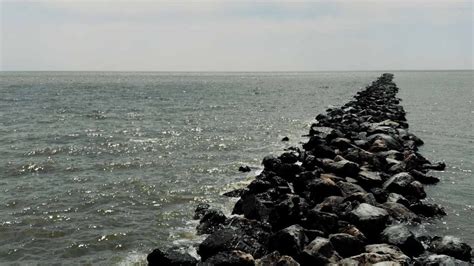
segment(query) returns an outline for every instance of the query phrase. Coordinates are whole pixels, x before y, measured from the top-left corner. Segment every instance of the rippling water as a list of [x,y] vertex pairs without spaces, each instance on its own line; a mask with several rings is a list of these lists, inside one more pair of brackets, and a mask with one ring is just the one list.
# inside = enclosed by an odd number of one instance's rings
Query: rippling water
[[[229,211],[233,201],[219,194],[248,182],[260,167],[261,158],[270,153],[278,153],[290,145],[298,145],[316,115],[331,105],[343,105],[358,90],[379,76],[382,72],[248,73],[197,73],[1,72],[0,78],[0,263],[91,263],[122,264],[141,263],[152,248],[174,244],[186,246],[200,239],[194,235],[195,222],[190,219],[197,202],[208,202]],[[420,229],[435,233],[462,235],[469,243],[474,244],[474,200],[472,171],[473,167],[472,93],[473,85],[472,71],[460,72],[394,72],[412,131],[424,139],[426,144],[422,152],[435,161],[444,160],[450,165],[445,172],[436,174],[444,179],[439,185],[428,188],[429,195],[448,208],[448,216]],[[237,172],[239,165],[250,165],[254,171],[247,175]],[[290,143],[279,142],[284,135],[290,138]]]

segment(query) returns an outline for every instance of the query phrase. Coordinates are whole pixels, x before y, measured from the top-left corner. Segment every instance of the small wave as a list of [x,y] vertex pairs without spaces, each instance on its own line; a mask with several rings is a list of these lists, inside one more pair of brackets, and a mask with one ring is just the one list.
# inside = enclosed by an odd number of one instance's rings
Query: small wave
[[134,251],[133,251],[126,255],[126,256],[122,261],[118,262],[118,265],[121,266],[128,266],[132,265],[137,266],[144,266],[148,264],[146,260],[147,254],[142,252]]

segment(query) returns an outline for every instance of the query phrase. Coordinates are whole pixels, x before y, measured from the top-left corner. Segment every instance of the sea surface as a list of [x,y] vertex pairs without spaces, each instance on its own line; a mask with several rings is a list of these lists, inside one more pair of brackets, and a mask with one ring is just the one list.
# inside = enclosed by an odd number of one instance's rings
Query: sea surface
[[[264,155],[281,153],[284,149],[303,141],[315,116],[329,107],[345,104],[355,93],[380,75],[383,71],[369,72],[187,73],[131,72],[0,72],[0,264],[96,264],[139,265],[144,263],[146,254],[154,248],[178,245],[184,249],[202,239],[193,232],[197,222],[191,219],[196,204],[204,201],[221,208],[228,214],[235,200],[223,197],[221,193],[246,185],[261,168],[260,162]],[[426,141],[421,152],[433,161],[446,161],[447,171],[434,173],[443,180],[437,185],[426,188],[430,199],[446,207],[448,216],[416,229],[418,233],[454,234],[474,246],[473,109],[473,71],[394,71],[411,131]],[[248,174],[237,172],[240,165],[249,165],[253,170]],[[279,141],[285,136],[290,138],[289,143]]]

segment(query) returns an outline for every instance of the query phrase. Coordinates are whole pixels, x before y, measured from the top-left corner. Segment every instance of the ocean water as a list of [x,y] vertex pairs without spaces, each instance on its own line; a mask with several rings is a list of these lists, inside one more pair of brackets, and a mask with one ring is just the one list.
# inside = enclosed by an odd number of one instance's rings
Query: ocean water
[[[268,154],[277,154],[303,140],[315,116],[329,107],[344,104],[358,91],[383,72],[369,72],[238,73],[52,72],[0,72],[0,263],[81,264],[143,264],[147,253],[156,247],[179,245],[185,248],[202,239],[193,232],[197,222],[191,220],[196,203],[206,202],[230,212],[234,200],[222,197],[222,193],[248,183],[260,168],[261,159]],[[394,72],[411,130],[426,142],[421,152],[433,161],[447,161],[447,171],[433,174],[442,178],[440,184],[427,188],[430,199],[445,206],[449,215],[418,228],[419,232],[457,235],[474,245],[473,134],[472,122],[473,71],[427,72]],[[250,165],[253,171],[247,174],[236,171],[240,165]],[[288,143],[279,141],[285,136],[291,138]]]

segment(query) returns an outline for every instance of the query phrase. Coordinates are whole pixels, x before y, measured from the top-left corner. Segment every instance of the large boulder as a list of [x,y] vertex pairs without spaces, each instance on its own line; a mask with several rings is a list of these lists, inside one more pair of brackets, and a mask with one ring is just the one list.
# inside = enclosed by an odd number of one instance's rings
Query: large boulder
[[405,225],[400,224],[398,225],[393,225],[387,228],[382,232],[380,237],[381,241],[393,245],[398,246],[402,251],[410,256],[415,256],[420,254],[424,252],[424,248],[422,244],[414,235]]
[[332,213],[325,212],[319,211],[316,209],[311,209],[308,213],[307,212],[305,224],[304,224],[306,228],[319,230],[328,233],[334,232],[335,228],[336,230],[338,220],[339,220],[338,216]]
[[422,216],[427,217],[442,216],[446,215],[446,213],[442,207],[437,204],[433,203],[429,203],[424,201],[419,201],[412,204],[410,204],[409,209],[413,211],[415,213]]
[[179,252],[180,251],[170,250],[163,251],[156,249],[147,256],[148,265],[153,266],[167,265],[172,266],[192,266],[196,265],[198,261],[195,258],[188,254]]
[[224,228],[216,231],[211,234],[199,245],[198,249],[198,253],[201,257],[203,261],[212,256],[220,252],[227,251],[236,250],[240,250],[250,254],[254,257],[258,258],[267,253],[266,247],[255,238],[251,236],[246,234],[241,230],[230,228]]
[[395,202],[387,202],[385,203],[380,205],[380,208],[381,207],[388,211],[389,215],[394,219],[403,222],[413,222],[417,223],[421,222],[421,221],[420,217],[403,205]]
[[361,203],[358,207],[351,211],[349,215],[351,221],[360,229],[367,235],[373,235],[378,233],[383,230],[388,219],[389,215],[387,211],[381,208],[365,203]]
[[325,159],[323,161],[323,168],[324,168],[329,171],[341,176],[348,176],[353,177],[357,176],[360,170],[360,168],[358,164],[354,162],[352,162],[341,157],[336,156],[335,160]]
[[435,253],[443,254],[462,260],[467,261],[471,261],[471,256],[472,248],[466,243],[462,242],[459,238],[452,236],[446,236],[442,237],[434,237],[431,242],[429,246],[429,250]]
[[380,172],[374,172],[365,170],[358,172],[358,176],[357,179],[361,181],[362,184],[365,184],[371,186],[377,186],[381,184],[382,184],[383,180],[381,176]]
[[345,233],[336,233],[338,234],[333,234],[329,236],[329,240],[333,246],[336,251],[343,257],[347,257],[355,255],[363,252],[364,250],[364,245],[363,241],[359,238]]
[[209,234],[221,227],[220,226],[225,222],[227,218],[226,217],[221,210],[209,209],[207,211],[201,219],[199,224],[196,229],[198,234]]
[[269,244],[271,250],[276,250],[283,254],[293,256],[298,256],[302,251],[307,240],[303,227],[299,225],[293,225],[279,231],[275,233],[270,237]]

